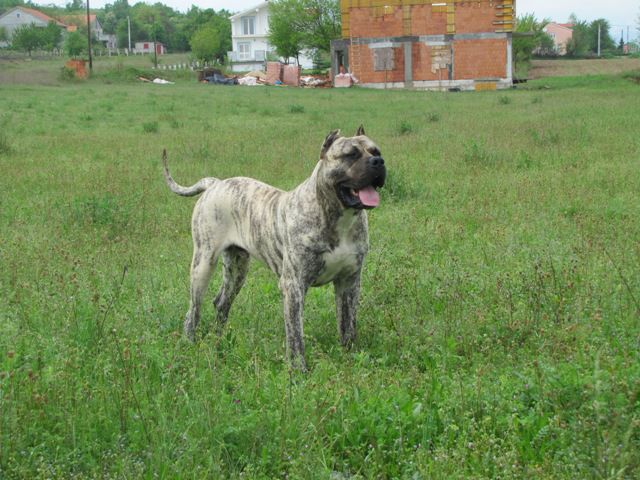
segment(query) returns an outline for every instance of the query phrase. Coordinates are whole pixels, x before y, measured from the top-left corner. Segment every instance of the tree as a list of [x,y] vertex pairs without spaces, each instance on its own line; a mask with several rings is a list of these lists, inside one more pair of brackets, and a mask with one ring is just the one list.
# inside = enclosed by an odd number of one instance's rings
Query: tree
[[611,51],[615,49],[615,43],[610,34],[610,23],[605,19],[601,18],[593,21],[589,26],[590,51],[594,53],[598,53],[598,32],[600,29],[600,51]]
[[567,55],[573,57],[583,57],[590,51],[589,30],[589,25],[584,21],[577,20],[574,14],[570,20],[573,25],[571,38],[567,43]]
[[25,2],[22,0],[0,0],[0,14],[1,14],[13,7],[17,6],[24,5]]
[[550,21],[546,19],[538,21],[533,14],[527,14],[517,18],[513,43],[513,54],[515,62],[517,75],[526,76],[529,68],[532,56],[534,51],[548,49],[553,46],[553,41],[545,31],[543,30]]
[[87,41],[86,37],[76,30],[76,31],[69,33],[66,38],[64,47],[69,57],[73,57],[72,58],[81,56],[87,49]]
[[283,18],[282,22],[287,22],[290,30],[300,36],[300,42],[302,47],[313,51],[318,50],[325,52],[330,52],[330,41],[339,38],[341,34],[340,10],[338,0],[276,0],[270,3],[270,11],[282,9],[288,12],[288,18]]
[[7,31],[5,27],[0,27],[0,42],[8,42],[9,39]]
[[82,1],[83,0],[71,0],[71,2],[66,4],[65,9],[69,12],[79,11],[83,10],[85,6]]
[[290,27],[290,20],[297,12],[297,0],[282,0],[270,4],[269,9],[269,43],[275,47],[277,54],[284,58],[287,64],[289,58],[295,58],[298,63],[300,53],[303,49],[303,33]]
[[571,14],[570,21],[573,25],[573,30],[572,37],[567,44],[567,55],[574,57],[592,56],[598,53],[598,30],[600,30],[600,47],[601,51],[611,51],[615,50],[615,43],[610,34],[610,25],[608,21],[604,19],[598,19],[588,23],[585,21],[580,21],[575,14]]
[[42,32],[43,46],[46,50],[51,51],[58,48],[62,39],[62,33],[60,28],[54,21],[50,21],[47,26]]
[[216,52],[219,48],[220,44],[219,33],[212,25],[205,25],[196,31],[190,40],[190,44],[192,52],[196,58],[202,61],[213,61],[215,57]]
[[12,46],[13,48],[27,52],[31,57],[32,51],[42,47],[44,42],[43,34],[42,33],[43,29],[32,24],[28,25],[24,25],[19,27],[14,31],[12,39]]

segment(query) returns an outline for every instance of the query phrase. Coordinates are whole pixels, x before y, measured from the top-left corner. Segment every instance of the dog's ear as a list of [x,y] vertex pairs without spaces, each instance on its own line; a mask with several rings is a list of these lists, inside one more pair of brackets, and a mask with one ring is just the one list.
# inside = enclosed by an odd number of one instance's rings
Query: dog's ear
[[328,134],[324,141],[321,149],[321,153],[320,158],[324,158],[327,152],[331,146],[335,141],[337,139],[340,137],[340,130],[338,129],[339,130],[334,130]]
[[366,135],[364,128],[365,127],[361,124],[357,130],[355,136],[362,136]]

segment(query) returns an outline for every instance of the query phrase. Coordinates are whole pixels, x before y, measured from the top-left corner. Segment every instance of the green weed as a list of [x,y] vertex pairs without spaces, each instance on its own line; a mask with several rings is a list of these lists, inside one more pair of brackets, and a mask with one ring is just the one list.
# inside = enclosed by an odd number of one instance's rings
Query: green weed
[[293,105],[289,105],[288,109],[290,113],[297,114],[303,113],[305,112],[305,108],[303,105],[295,104],[291,104]]
[[406,135],[412,133],[414,129],[412,125],[409,121],[405,120],[402,120],[399,124],[397,128],[398,134],[402,135]]
[[156,121],[152,121],[150,122],[144,122],[142,125],[143,132],[148,133],[157,133],[159,130],[159,123]]

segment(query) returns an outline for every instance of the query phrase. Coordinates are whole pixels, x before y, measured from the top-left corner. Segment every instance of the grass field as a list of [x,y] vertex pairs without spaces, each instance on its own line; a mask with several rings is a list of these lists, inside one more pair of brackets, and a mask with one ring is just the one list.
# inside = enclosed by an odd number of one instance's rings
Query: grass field
[[[2,85],[0,93],[0,478],[149,478],[434,479],[469,478],[628,479],[640,477],[640,135],[640,86],[620,76],[548,79],[514,91],[452,94],[394,91],[219,87],[183,82],[167,86],[95,81],[47,86]],[[307,297],[305,317],[308,375],[290,372],[284,360],[284,329],[277,280],[264,265],[254,263],[222,338],[211,334],[193,345],[180,333],[188,302],[188,272],[191,252],[190,215],[194,202],[171,194],[162,180],[160,157],[166,147],[175,179],[187,185],[204,176],[251,176],[289,190],[311,173],[324,136],[335,127],[351,135],[360,123],[381,147],[390,175],[380,206],[369,214],[371,249],[364,270],[356,349],[347,353],[338,346],[332,287],[311,290]],[[208,302],[203,331],[212,324],[213,309]],[[221,280],[215,277],[210,298]]]

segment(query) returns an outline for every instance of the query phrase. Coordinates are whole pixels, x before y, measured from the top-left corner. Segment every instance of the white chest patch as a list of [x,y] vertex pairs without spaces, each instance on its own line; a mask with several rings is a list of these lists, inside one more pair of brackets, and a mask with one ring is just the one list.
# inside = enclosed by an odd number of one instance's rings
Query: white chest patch
[[331,281],[341,274],[350,274],[355,273],[358,267],[358,256],[363,248],[352,240],[352,234],[351,230],[355,221],[355,216],[343,216],[338,222],[337,228],[339,240],[338,246],[331,251],[323,254],[324,267],[314,285],[322,285]]

